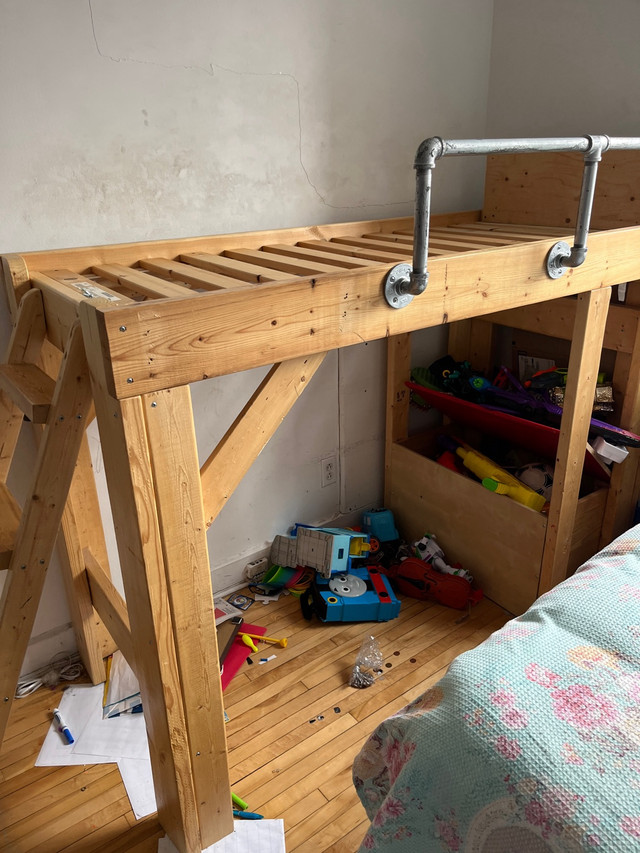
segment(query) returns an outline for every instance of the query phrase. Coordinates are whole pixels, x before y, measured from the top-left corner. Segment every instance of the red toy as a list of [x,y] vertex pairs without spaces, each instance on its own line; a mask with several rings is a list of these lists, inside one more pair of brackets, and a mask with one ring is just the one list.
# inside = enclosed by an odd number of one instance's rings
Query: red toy
[[475,604],[483,598],[482,590],[474,590],[471,585],[466,579],[459,576],[441,573],[433,569],[429,564],[418,558],[410,557],[384,571],[390,579],[397,590],[403,594],[423,600],[433,600],[441,604],[457,609],[464,609],[469,605]]

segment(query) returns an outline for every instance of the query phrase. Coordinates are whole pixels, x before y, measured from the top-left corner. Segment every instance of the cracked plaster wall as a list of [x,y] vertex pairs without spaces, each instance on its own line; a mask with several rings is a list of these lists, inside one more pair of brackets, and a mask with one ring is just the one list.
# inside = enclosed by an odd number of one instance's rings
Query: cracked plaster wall
[[[410,214],[413,200],[412,158],[421,139],[434,134],[456,138],[484,134],[488,89],[493,0],[212,0],[29,0],[0,0],[2,24],[0,31],[0,251],[18,252],[65,246],[165,238]],[[209,532],[209,542],[215,587],[230,584],[247,561],[296,520],[319,524],[337,516],[354,515],[381,501],[384,412],[384,346],[376,342],[331,354]],[[199,446],[204,459],[251,393],[264,370],[197,384],[193,389]],[[432,203],[435,211],[481,206],[483,164],[469,158],[440,164]],[[40,637],[69,622],[54,562],[33,634]],[[32,668],[72,641],[67,629],[56,640],[34,645],[29,661]],[[337,486],[320,489],[320,459],[338,453],[341,478]],[[426,357],[438,355],[444,344],[442,332],[432,332],[420,344]],[[90,436],[97,471],[102,467],[96,430]]]

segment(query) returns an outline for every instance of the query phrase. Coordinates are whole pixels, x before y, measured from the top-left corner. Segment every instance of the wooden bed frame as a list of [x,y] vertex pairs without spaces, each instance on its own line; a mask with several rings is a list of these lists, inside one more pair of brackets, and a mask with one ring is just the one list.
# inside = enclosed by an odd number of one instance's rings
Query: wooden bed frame
[[[103,657],[119,647],[140,679],[160,821],[181,853],[197,852],[232,831],[232,815],[206,530],[314,374],[328,350],[383,338],[389,339],[387,486],[388,505],[411,527],[419,523],[407,506],[424,500],[420,484],[399,485],[408,462],[400,456],[409,440],[406,379],[411,332],[449,322],[454,353],[487,354],[492,325],[474,317],[549,329],[559,310],[545,311],[550,301],[563,297],[564,335],[572,340],[569,378],[549,519],[536,531],[538,573],[525,598],[552,587],[568,573],[592,394],[605,333],[618,355],[625,388],[639,388],[639,311],[617,305],[606,326],[611,286],[640,278],[640,230],[636,226],[638,155],[609,154],[598,183],[604,203],[594,211],[594,227],[610,229],[591,234],[587,262],[556,281],[545,276],[544,258],[559,236],[570,239],[581,166],[575,155],[489,158],[485,210],[431,217],[429,289],[399,312],[387,307],[382,283],[390,266],[411,259],[411,219],[406,218],[166,241],[4,255],[1,268],[15,326],[6,360],[0,369],[0,568],[9,570],[0,612],[0,738],[3,734],[58,530],[72,616],[83,660],[94,683],[104,680]],[[204,465],[198,465],[189,383],[262,365],[274,365]],[[85,430],[96,411],[126,593],[126,604],[112,585]],[[593,506],[586,522],[588,549],[594,545],[593,518],[606,509],[608,522],[597,533],[612,539],[636,498],[636,456],[616,470],[607,498]],[[21,509],[6,484],[24,415],[38,426],[39,450],[29,497]],[[635,391],[623,399],[622,426],[636,427],[639,402]],[[516,563],[507,565],[493,587],[518,571]]]

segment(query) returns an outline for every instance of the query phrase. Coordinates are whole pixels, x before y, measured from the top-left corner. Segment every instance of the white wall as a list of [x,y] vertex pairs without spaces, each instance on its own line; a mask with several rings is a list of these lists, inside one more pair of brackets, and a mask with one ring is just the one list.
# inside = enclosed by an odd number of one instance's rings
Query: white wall
[[[225,232],[410,214],[413,200],[413,156],[420,141],[430,135],[457,137],[483,134],[488,90],[493,0],[205,0],[87,0],[0,0],[0,115],[0,253]],[[209,540],[215,587],[231,583],[248,559],[296,521],[319,523],[378,504],[382,497],[382,470],[384,346],[378,342],[331,354],[211,529]],[[193,388],[200,453],[204,459],[265,372],[259,370],[198,384]],[[482,163],[458,160],[440,166],[433,199],[434,211],[478,207],[482,197]],[[54,562],[33,634],[46,633],[69,622]],[[320,459],[338,452],[341,475],[338,485],[320,489]],[[57,648],[50,638],[30,657],[31,668]],[[444,344],[441,333],[430,334],[434,358]],[[57,641],[60,648],[72,642],[63,630]],[[96,436],[90,439],[99,468]]]
[[487,133],[491,136],[551,136],[595,134],[640,136],[640,64],[637,35],[640,31],[640,4],[635,0],[535,0],[495,0],[494,30],[487,118]]

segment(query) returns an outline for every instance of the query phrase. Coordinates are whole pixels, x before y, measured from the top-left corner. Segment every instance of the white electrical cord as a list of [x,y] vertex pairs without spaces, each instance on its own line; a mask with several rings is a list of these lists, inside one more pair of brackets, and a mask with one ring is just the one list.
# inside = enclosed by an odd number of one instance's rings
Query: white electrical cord
[[63,655],[54,656],[49,665],[18,679],[15,698],[24,698],[43,686],[53,687],[61,681],[72,681],[77,679],[84,673],[84,668],[77,655]]

